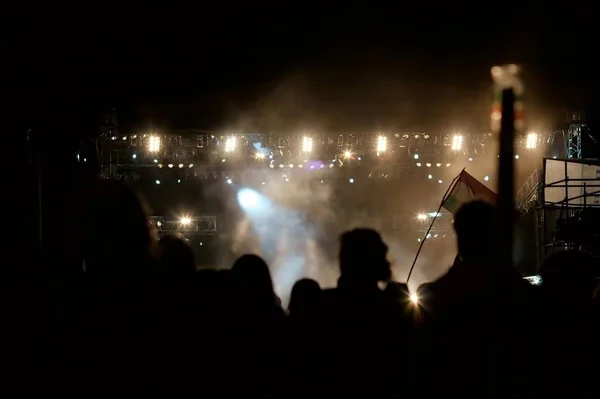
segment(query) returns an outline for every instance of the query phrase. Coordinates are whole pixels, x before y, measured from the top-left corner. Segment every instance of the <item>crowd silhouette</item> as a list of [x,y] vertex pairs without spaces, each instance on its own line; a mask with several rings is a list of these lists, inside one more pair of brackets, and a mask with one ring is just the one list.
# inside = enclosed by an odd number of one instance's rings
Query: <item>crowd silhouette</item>
[[146,216],[146,208],[133,189],[116,181],[99,181],[77,197],[69,209],[71,220],[66,248],[73,264],[64,273],[42,274],[12,288],[6,284],[4,308],[5,381],[15,386],[12,396],[59,394],[63,396],[236,396],[255,394],[263,397],[319,395],[419,395],[423,397],[457,394],[470,397],[540,397],[564,393],[573,397],[597,397],[599,321],[598,267],[585,253],[569,251],[551,256],[540,272],[544,284],[533,287],[510,266],[499,262],[496,210],[482,201],[466,204],[454,216],[459,256],[443,277],[418,287],[418,301],[411,301],[406,284],[393,282],[387,247],[376,230],[356,229],[341,235],[339,255],[340,276],[336,288],[322,289],[315,280],[303,279],[294,284],[287,310],[276,295],[267,262],[252,253],[238,258],[229,270],[195,270],[194,255],[183,239],[174,236],[157,239]]

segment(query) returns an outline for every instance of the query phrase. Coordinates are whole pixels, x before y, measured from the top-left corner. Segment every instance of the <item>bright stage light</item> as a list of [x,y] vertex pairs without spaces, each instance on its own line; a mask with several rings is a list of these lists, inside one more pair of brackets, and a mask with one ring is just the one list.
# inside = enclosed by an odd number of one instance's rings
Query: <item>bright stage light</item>
[[352,156],[352,152],[350,151],[345,151],[344,154],[343,154],[346,159],[348,159]]
[[160,137],[156,136],[151,136],[149,139],[148,144],[148,148],[149,152],[154,153],[158,152],[160,150],[161,142]]
[[312,138],[308,137],[304,137],[303,139],[302,146],[302,151],[305,153],[311,153],[313,148],[313,142]]
[[180,218],[180,224],[185,226],[190,224],[192,220],[191,219],[190,217],[184,216]]
[[236,137],[232,136],[233,137],[228,137],[225,142],[225,152],[232,152],[235,150],[236,144]]
[[376,146],[377,153],[381,153],[387,151],[387,138],[384,136],[379,136],[377,139],[377,148]]
[[249,189],[243,189],[238,192],[237,198],[238,196],[238,201],[241,207],[245,209],[257,207],[259,200],[259,194],[253,190]]
[[460,151],[462,147],[463,140],[463,136],[461,135],[454,135],[452,139],[452,145],[451,147],[453,151]]
[[537,147],[538,135],[535,133],[528,133],[526,137],[526,148],[529,149],[534,149]]
[[421,213],[417,215],[417,219],[420,220],[426,220],[428,215],[423,213]]

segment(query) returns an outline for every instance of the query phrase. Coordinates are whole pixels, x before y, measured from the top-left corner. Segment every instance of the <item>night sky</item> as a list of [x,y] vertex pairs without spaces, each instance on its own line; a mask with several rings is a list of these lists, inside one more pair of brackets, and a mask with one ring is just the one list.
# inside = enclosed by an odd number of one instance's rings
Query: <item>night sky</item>
[[[510,10],[496,10],[492,2],[421,6],[397,1],[393,6],[334,6],[323,3],[240,5],[234,1],[217,4],[190,3],[187,7],[152,8],[145,5],[95,6],[56,8],[37,12],[22,22],[14,32],[22,96],[23,124],[57,131],[69,138],[95,134],[96,115],[115,106],[123,128],[190,128],[207,129],[348,131],[386,129],[484,131],[488,129],[491,79],[488,72],[492,65],[511,62],[523,65],[530,127],[550,130],[563,121],[565,110],[584,108],[592,122],[597,101],[592,92],[595,54],[592,13],[589,9],[560,5],[551,9],[520,5]],[[51,121],[64,120],[60,129]]]

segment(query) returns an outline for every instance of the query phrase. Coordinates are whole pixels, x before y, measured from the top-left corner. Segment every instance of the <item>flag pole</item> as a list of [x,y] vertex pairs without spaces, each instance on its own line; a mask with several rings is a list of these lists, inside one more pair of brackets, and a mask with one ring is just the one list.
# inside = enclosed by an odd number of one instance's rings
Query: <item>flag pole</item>
[[418,249],[409,271],[406,282],[408,284],[420,253],[423,246],[437,218],[449,194],[455,187],[466,168],[463,168],[460,174],[453,179],[445,193],[442,199],[435,216],[429,226],[426,232],[424,237],[421,241]]

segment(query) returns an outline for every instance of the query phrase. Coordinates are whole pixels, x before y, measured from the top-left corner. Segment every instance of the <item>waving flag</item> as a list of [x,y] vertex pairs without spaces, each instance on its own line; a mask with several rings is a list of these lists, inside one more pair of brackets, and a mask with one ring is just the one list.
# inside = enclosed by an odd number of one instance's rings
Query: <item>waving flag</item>
[[442,206],[447,210],[453,214],[455,214],[462,205],[470,201],[479,200],[487,202],[493,205],[496,205],[497,199],[497,194],[488,188],[468,173],[463,170],[455,182],[454,186],[444,200]]

